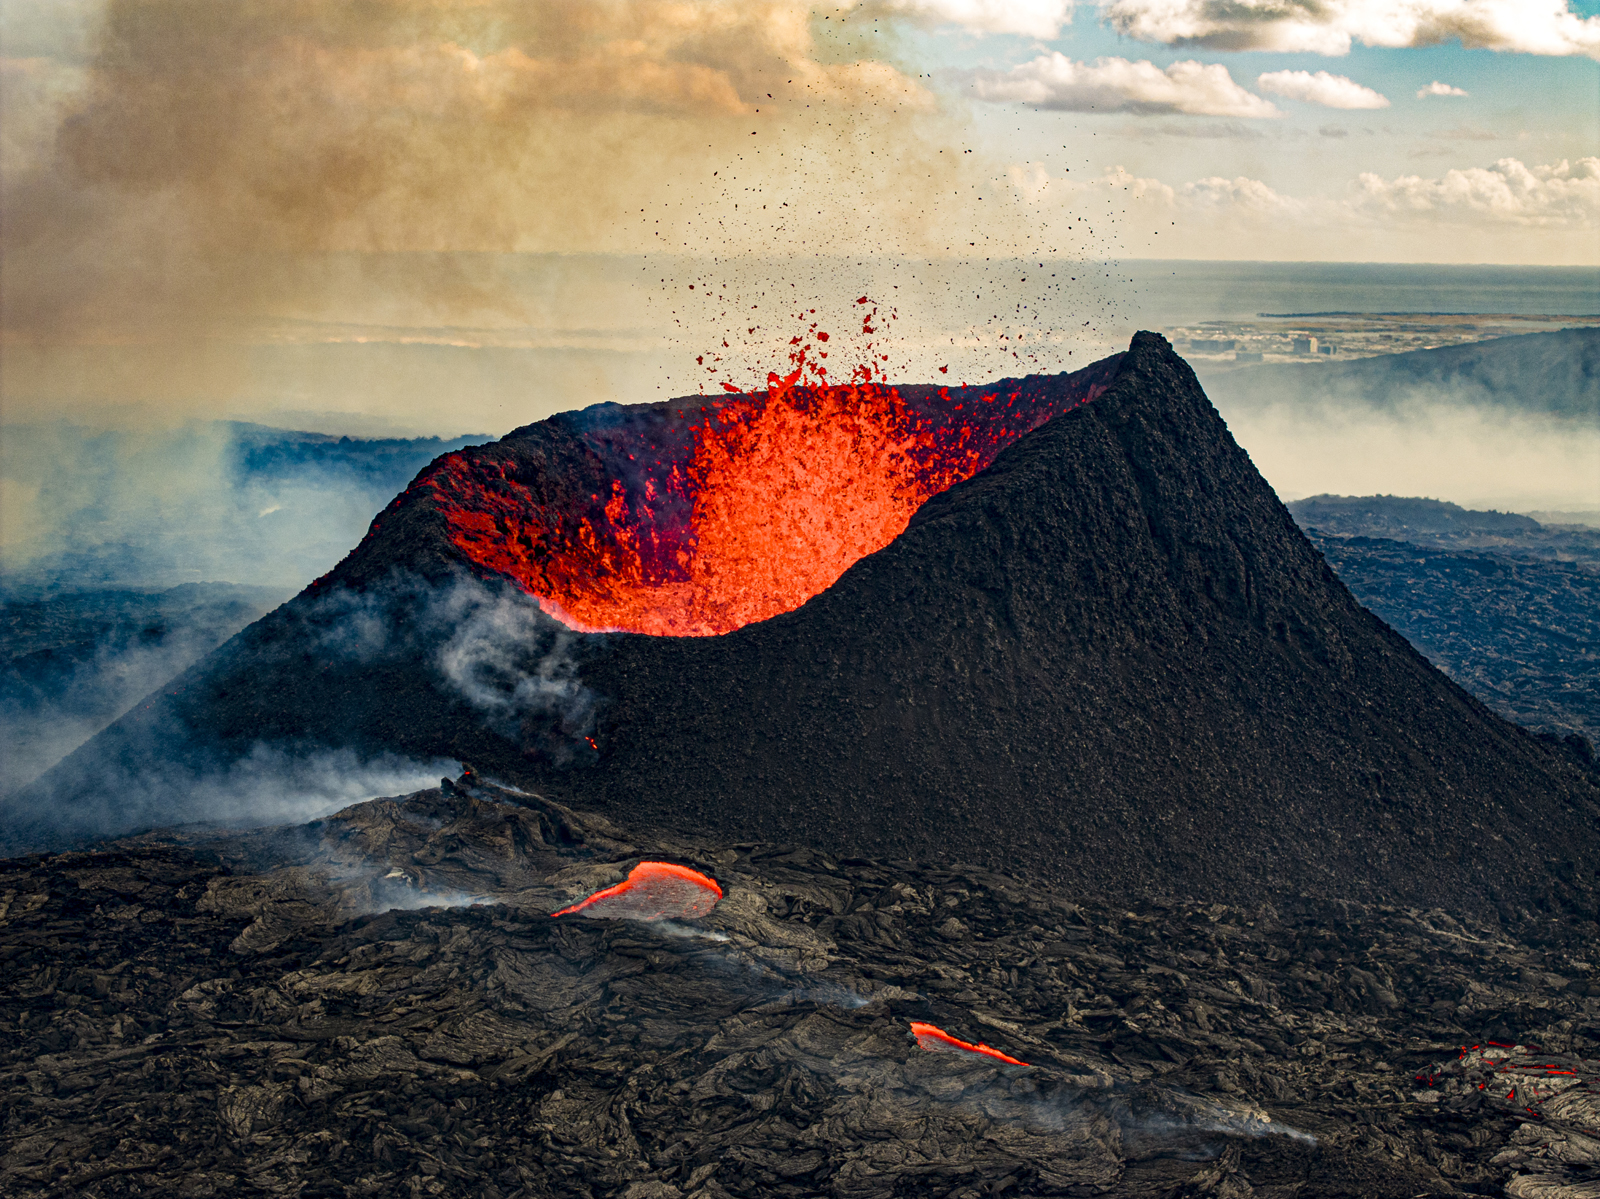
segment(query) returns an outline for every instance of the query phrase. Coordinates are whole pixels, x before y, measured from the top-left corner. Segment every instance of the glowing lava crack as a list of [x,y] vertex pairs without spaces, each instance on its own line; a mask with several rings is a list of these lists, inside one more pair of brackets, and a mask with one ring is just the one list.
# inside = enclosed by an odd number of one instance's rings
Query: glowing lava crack
[[912,1020],[910,1029],[920,1047],[931,1052],[956,1052],[989,1057],[1005,1064],[1026,1067],[1028,1063],[1007,1055],[982,1043],[974,1044],[963,1041],[929,1023]]

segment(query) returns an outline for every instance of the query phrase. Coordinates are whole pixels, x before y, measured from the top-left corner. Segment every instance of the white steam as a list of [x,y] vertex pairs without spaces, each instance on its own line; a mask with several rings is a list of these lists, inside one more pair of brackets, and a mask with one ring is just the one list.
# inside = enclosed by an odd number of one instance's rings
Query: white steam
[[1138,1116],[1125,1116],[1122,1123],[1126,1131],[1156,1137],[1169,1137],[1201,1132],[1213,1132],[1232,1136],[1256,1138],[1274,1136],[1315,1145],[1318,1139],[1311,1134],[1274,1120],[1264,1110],[1251,1106],[1230,1108],[1212,1099],[1192,1096],[1180,1091],[1163,1089],[1162,1098],[1174,1106],[1172,1111]]
[[261,743],[239,758],[227,762],[166,759],[156,762],[132,753],[124,766],[103,771],[93,792],[76,794],[70,804],[42,807],[13,800],[0,810],[0,846],[25,850],[37,844],[197,825],[229,829],[305,823],[367,799],[408,794],[438,784],[439,777],[454,770],[456,764],[442,759],[424,761],[389,753],[363,755],[352,749],[306,749]]
[[1600,428],[1542,414],[1512,412],[1455,404],[1442,395],[1384,410],[1333,403],[1301,403],[1294,396],[1269,407],[1236,407],[1218,402],[1233,434],[1283,500],[1324,493],[1350,495],[1392,494],[1440,497],[1473,509],[1584,511],[1600,508]]
[[443,609],[460,617],[454,634],[438,653],[438,666],[453,688],[488,718],[492,728],[513,739],[526,735],[528,721],[551,717],[573,736],[581,736],[591,725],[596,699],[581,683],[572,649],[578,635],[557,624],[529,598],[511,590],[492,593],[475,581],[463,580],[441,599]]
[[581,683],[577,650],[582,637],[542,611],[535,600],[510,584],[491,585],[464,574],[439,585],[398,571],[385,582],[362,591],[336,589],[316,599],[307,616],[319,630],[317,647],[320,654],[366,665],[401,656],[431,664],[441,682],[483,715],[488,728],[562,765],[588,747],[600,699]]

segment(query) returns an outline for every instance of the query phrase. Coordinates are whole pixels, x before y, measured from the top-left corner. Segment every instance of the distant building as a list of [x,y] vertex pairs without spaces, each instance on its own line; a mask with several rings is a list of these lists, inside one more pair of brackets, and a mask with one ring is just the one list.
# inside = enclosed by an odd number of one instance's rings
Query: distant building
[[1246,351],[1241,350],[1235,353],[1234,360],[1240,362],[1263,362],[1263,353]]
[[1327,355],[1332,355],[1337,352],[1337,347],[1332,343],[1323,343],[1318,348],[1319,353]]
[[1190,347],[1195,351],[1224,351],[1234,349],[1237,345],[1237,339],[1190,339]]
[[1303,353],[1313,354],[1318,352],[1318,338],[1311,336],[1295,337],[1292,342],[1293,352],[1298,354]]

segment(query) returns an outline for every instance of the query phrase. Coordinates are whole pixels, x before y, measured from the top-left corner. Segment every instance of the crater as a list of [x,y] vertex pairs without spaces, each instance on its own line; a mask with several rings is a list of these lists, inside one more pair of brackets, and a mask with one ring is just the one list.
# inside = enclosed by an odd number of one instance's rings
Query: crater
[[1072,374],[1007,379],[981,386],[801,385],[772,376],[768,390],[638,406],[600,405],[519,430],[493,447],[464,450],[440,458],[409,490],[430,495],[443,514],[454,549],[479,571],[512,579],[550,615],[576,631],[712,637],[796,609],[837,580],[851,565],[895,539],[926,500],[985,469],[1006,446],[1061,413],[1097,397],[1115,374],[1119,355]]

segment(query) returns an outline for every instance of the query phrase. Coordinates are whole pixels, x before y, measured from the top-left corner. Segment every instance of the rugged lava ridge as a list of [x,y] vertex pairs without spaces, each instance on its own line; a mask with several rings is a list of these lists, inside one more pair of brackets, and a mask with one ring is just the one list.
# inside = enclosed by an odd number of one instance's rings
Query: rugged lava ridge
[[[1512,899],[1594,911],[1596,779],[1572,758],[1486,711],[1350,596],[1299,530],[1164,338],[1140,333],[1125,356],[1107,362],[1109,388],[1011,444],[984,470],[927,501],[904,532],[796,610],[719,637],[576,636],[569,648],[598,720],[578,723],[571,709],[496,725],[447,686],[436,662],[442,637],[413,619],[428,585],[455,577],[463,561],[436,508],[402,506],[324,582],[258,624],[55,770],[32,794],[121,827],[190,815],[125,807],[116,779],[129,763],[242,755],[260,741],[466,757],[481,770],[630,821],[801,845],[843,856],[976,860],[1106,893],[1160,891],[1243,897],[1293,893],[1480,908]],[[475,454],[586,470],[558,421]],[[350,655],[333,647],[360,617],[395,632],[386,648]],[[580,472],[568,486],[596,495]]]

